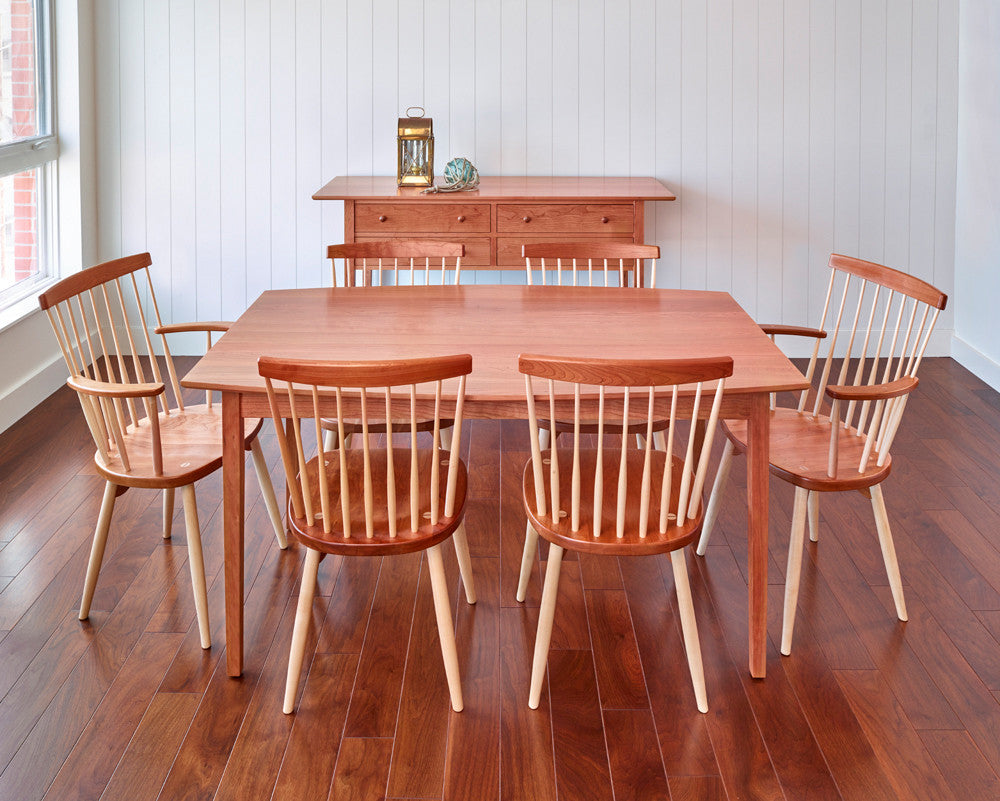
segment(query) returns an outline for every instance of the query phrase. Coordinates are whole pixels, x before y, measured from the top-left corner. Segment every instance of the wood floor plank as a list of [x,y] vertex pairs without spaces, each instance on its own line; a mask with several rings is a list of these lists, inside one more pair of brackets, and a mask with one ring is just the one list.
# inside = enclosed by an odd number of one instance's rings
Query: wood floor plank
[[556,791],[548,683],[544,683],[538,709],[532,710],[527,707],[532,658],[538,613],[537,607],[500,608],[500,680],[501,684],[500,707],[501,714],[500,747],[500,797],[506,801],[556,801]]
[[201,700],[201,695],[190,693],[156,693],[106,788],[100,801],[154,801],[158,795],[179,747]]
[[385,795],[393,743],[391,738],[345,738],[342,742],[329,798],[339,801],[381,801],[387,797]]
[[331,592],[327,616],[323,623],[316,650],[321,653],[361,653],[376,588],[379,580],[380,560],[375,558],[349,557],[344,559]]
[[420,552],[383,558],[367,631],[361,655],[361,661],[345,729],[345,737],[394,737],[401,688],[405,669],[405,660],[411,628],[421,556]]
[[500,797],[500,750],[497,745],[501,738],[500,609],[500,558],[472,558],[478,601],[473,607],[465,603],[464,595],[460,594],[456,619],[456,641],[459,654],[465,708],[461,714],[450,714],[449,743],[445,769],[443,798],[447,801],[497,801]]
[[[501,476],[500,495],[501,571],[501,604],[506,607],[520,606],[515,597],[518,584],[527,520],[523,503],[522,480],[523,470],[530,456],[530,451],[505,451],[500,456]],[[536,554],[524,604],[537,607],[541,601],[542,574],[539,568],[539,559]],[[543,542],[539,540],[540,547]]]
[[152,702],[157,682],[174,656],[183,636],[176,634],[144,634],[124,664],[44,796],[53,801],[67,801],[100,797],[104,791]]
[[578,557],[580,566],[581,581],[585,590],[616,590],[622,588],[622,581],[617,557],[595,554],[579,553]]
[[930,730],[919,733],[920,738],[950,787],[955,798],[962,799],[975,799],[1000,798],[1000,779],[995,771],[991,768],[966,731],[956,731]]
[[727,797],[721,778],[714,776],[678,776],[671,778],[669,783],[672,801],[724,801]]
[[570,650],[550,650],[547,671],[550,695],[557,791],[560,798],[570,798],[582,801],[603,801],[613,798],[609,761],[605,741],[602,717],[594,672],[593,658],[590,651]]
[[[586,590],[585,596],[593,645],[593,652],[602,707],[606,709],[649,709],[649,700],[638,649],[634,635],[626,593],[622,590]],[[605,560],[617,562],[613,557]]]
[[603,714],[615,801],[669,801],[670,795],[651,712],[647,709],[635,710],[606,709]]
[[[550,650],[591,650],[591,638],[587,620],[586,602],[581,581],[578,561],[564,559],[561,564],[556,606],[551,639]],[[542,567],[543,577],[547,566],[547,562],[543,562]]]
[[329,654],[317,653],[312,661],[312,667],[303,688],[295,711],[291,731],[272,797],[276,801],[323,801],[327,799],[332,781],[351,692],[355,678],[359,659],[357,654]]

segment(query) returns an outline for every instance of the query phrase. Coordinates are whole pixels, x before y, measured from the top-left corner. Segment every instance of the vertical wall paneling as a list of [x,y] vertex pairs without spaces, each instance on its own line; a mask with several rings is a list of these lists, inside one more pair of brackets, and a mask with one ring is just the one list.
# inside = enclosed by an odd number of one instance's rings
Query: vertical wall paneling
[[220,107],[219,111],[220,137],[219,167],[221,204],[220,211],[220,256],[225,289],[221,296],[221,314],[223,319],[235,320],[254,298],[248,297],[247,240],[247,144],[245,91],[246,71],[246,15],[245,0],[220,0],[219,51],[220,70],[219,81]]
[[221,11],[220,0],[202,0],[198,5],[198,16],[192,18],[194,45],[194,90],[193,94],[194,170],[194,261],[196,293],[194,319],[223,319],[222,304],[222,263],[221,240],[222,223],[221,128],[221,62],[220,57]]
[[[762,321],[779,319],[782,312],[781,293],[773,290],[782,285],[783,276],[782,253],[784,171],[783,166],[783,58],[783,0],[760,0],[758,7],[758,88],[757,187],[756,318]],[[793,281],[797,270],[793,269],[790,277]]]
[[[901,267],[950,291],[954,283],[958,55],[958,8],[951,0],[528,0],[420,0],[95,0],[99,258],[149,249],[164,318],[235,318],[265,289],[330,283],[324,247],[342,239],[342,204],[312,202],[310,195],[334,175],[394,174],[396,118],[410,105],[422,105],[435,122],[437,177],[450,157],[468,156],[484,175],[654,175],[677,192],[678,202],[648,205],[645,239],[661,246],[658,284],[729,291],[758,319],[792,324],[816,321],[824,299],[828,255],[835,249]],[[469,273],[467,281],[520,281],[519,273]],[[947,312],[935,352],[946,352],[952,317]]]
[[[173,222],[171,215],[171,170],[170,68],[170,0],[149,0],[145,5],[144,23],[145,113],[146,228],[145,232],[146,248],[152,254],[155,266],[152,275],[161,314],[167,319],[175,320],[172,307],[173,263],[171,249]],[[98,52],[104,48],[97,46]]]
[[[246,181],[245,237],[246,241],[246,291],[248,303],[271,286],[272,196],[272,174],[284,165],[271,163],[271,106],[272,102],[271,83],[272,62],[271,41],[272,10],[268,0],[245,0],[245,85],[243,90],[245,107]],[[280,14],[284,9],[278,8],[276,13]]]
[[270,286],[274,288],[286,288],[295,286],[297,279],[296,270],[290,262],[292,254],[296,253],[297,201],[297,111],[298,106],[296,70],[298,49],[296,45],[297,18],[297,2],[278,3],[271,3],[269,51],[270,57],[269,86],[261,88],[270,93],[269,116],[269,159],[271,192],[270,197],[270,251],[269,256]]
[[321,20],[322,0],[296,0],[294,48],[295,66],[295,123],[294,127],[295,157],[294,167],[295,183],[293,202],[295,228],[295,252],[282,255],[283,269],[289,273],[289,286],[320,286],[325,283],[324,252],[322,241],[317,235],[321,221],[321,204],[311,200],[311,195],[318,187],[317,176],[323,173],[321,146],[322,116],[321,72],[317,67],[321,60],[322,38]]
[[782,235],[781,312],[780,318],[789,324],[809,325],[807,284],[810,266],[808,246],[809,206],[809,98],[810,63],[809,39],[801,33],[809,29],[809,3],[784,3],[783,14],[783,146],[781,231]]

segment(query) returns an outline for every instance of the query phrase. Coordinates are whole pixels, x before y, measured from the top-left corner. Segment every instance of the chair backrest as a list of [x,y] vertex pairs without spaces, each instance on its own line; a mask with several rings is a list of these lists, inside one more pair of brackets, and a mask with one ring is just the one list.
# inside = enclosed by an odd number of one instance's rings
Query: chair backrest
[[[39,296],[40,307],[46,311],[59,344],[70,375],[70,384],[77,391],[97,447],[107,462],[117,452],[126,470],[131,469],[122,434],[149,416],[154,438],[154,453],[159,453],[156,409],[167,415],[184,409],[184,401],[165,335],[159,334],[168,376],[165,382],[160,364],[154,352],[153,337],[162,324],[149,271],[151,260],[149,252],[98,264],[64,279]],[[160,390],[165,385],[172,389],[173,406],[167,393]],[[145,408],[140,414],[137,401],[141,401]]]
[[[821,414],[825,397],[833,397],[832,419],[840,419],[842,426],[868,438],[858,470],[865,471],[873,448],[877,451],[877,464],[883,465],[897,429],[916,375],[940,312],[945,308],[947,296],[927,282],[892,268],[850,257],[834,254],[829,259],[831,274],[819,328],[828,333],[825,341],[817,338],[805,375],[811,382],[819,366],[820,372],[812,409],[806,409],[808,390],[801,393],[798,409],[804,413]],[[848,387],[871,387],[887,384],[884,398],[875,401],[856,399]],[[830,476],[835,475],[837,437],[831,437]],[[826,348],[826,358],[820,358],[821,346]],[[841,406],[844,401],[848,406],[840,418]]]
[[[264,377],[269,404],[276,428],[290,417],[294,434],[294,445],[279,436],[282,459],[295,516],[313,527],[321,517],[324,532],[330,534],[340,522],[340,532],[346,539],[352,535],[351,507],[363,506],[365,537],[370,539],[377,533],[376,518],[387,520],[389,538],[395,537],[400,524],[416,532],[424,520],[424,511],[431,526],[453,515],[460,463],[459,452],[466,376],[472,371],[472,359],[468,354],[392,361],[339,362],[329,361],[294,361],[262,356],[257,363],[260,375]],[[361,457],[355,449],[340,448],[331,458],[326,456],[321,420],[331,416],[332,409],[321,409],[321,398],[334,405],[339,428],[339,442],[344,443],[344,417],[359,416],[362,432]],[[379,463],[384,468],[386,510],[374,508],[374,482],[381,471],[373,467],[376,455],[368,434],[369,420],[409,420],[409,432],[395,435],[391,429],[386,435],[386,449],[379,449]],[[312,420],[316,453],[339,461],[339,486],[330,487],[325,470],[307,470],[306,439],[301,420]],[[440,447],[441,420],[445,415],[455,421],[446,480],[442,483],[438,458],[430,458],[428,475],[422,475],[420,451],[436,454]],[[408,477],[398,486],[403,464],[395,462],[394,438],[408,437]],[[361,458],[363,475],[361,498],[352,496],[349,462]],[[433,415],[430,444],[422,447],[417,425]],[[369,393],[382,396],[381,410],[369,410]],[[332,519],[335,498],[341,505],[341,521]],[[445,380],[456,379],[454,390],[443,394]],[[319,509],[313,501],[318,496]]]
[[[591,533],[594,538],[604,535],[602,517],[614,519],[613,537],[626,536],[626,517],[634,513],[638,494],[638,539],[647,537],[650,513],[654,515],[653,525],[660,534],[697,517],[726,377],[732,375],[733,363],[731,357],[661,360],[574,359],[521,354],[518,367],[525,377],[531,440],[533,476],[537,513],[548,516],[556,524],[567,499],[570,530],[575,533],[581,531],[581,520],[593,520]],[[558,508],[546,510],[543,457],[540,448],[533,377],[547,383],[548,419],[574,419],[572,445],[562,449],[570,461],[568,499],[560,482],[560,449],[554,445],[547,453],[550,497],[559,500]],[[593,460],[592,488],[582,486],[592,478],[583,474],[581,423],[597,420],[596,449],[599,455]],[[646,431],[644,450],[629,448],[629,425],[644,420]],[[653,449],[654,424],[669,418],[666,452]],[[709,417],[704,442],[697,448],[696,420]],[[684,454],[682,469],[676,473],[670,457],[676,445]],[[629,485],[629,475],[638,475],[638,488]],[[691,386],[681,395],[680,386],[693,384],[693,398],[689,398]],[[676,424],[687,419],[686,433]],[[680,409],[690,403],[690,411],[682,414]],[[606,494],[605,485],[615,488]]]
[[[348,243],[328,246],[327,255],[332,261],[333,286],[351,286],[356,285],[373,286],[406,284],[411,285],[427,285],[438,283],[443,286],[449,283],[460,284],[461,260],[465,253],[464,244],[427,240],[401,240],[397,241],[375,241]],[[343,260],[343,271],[339,279],[337,273],[337,259]]]
[[643,268],[643,260],[651,260],[650,281],[645,285],[655,289],[656,281],[656,263],[660,254],[658,246],[616,242],[586,241],[588,242],[538,243],[523,244],[522,249],[525,265],[527,283],[532,286],[536,281],[536,273],[541,284],[596,286],[629,286],[630,278],[633,286],[640,286],[639,273]]

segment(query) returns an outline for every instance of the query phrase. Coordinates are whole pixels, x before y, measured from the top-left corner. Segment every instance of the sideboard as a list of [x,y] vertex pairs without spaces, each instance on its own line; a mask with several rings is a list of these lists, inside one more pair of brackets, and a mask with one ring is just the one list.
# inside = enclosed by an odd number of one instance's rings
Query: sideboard
[[344,242],[411,239],[429,239],[462,242],[467,250],[461,267],[483,269],[523,269],[521,245],[528,242],[601,240],[644,243],[644,205],[646,201],[673,201],[677,197],[655,178],[543,177],[482,177],[478,190],[424,194],[416,187],[397,187],[395,177],[338,176],[317,191],[312,199],[344,201]]

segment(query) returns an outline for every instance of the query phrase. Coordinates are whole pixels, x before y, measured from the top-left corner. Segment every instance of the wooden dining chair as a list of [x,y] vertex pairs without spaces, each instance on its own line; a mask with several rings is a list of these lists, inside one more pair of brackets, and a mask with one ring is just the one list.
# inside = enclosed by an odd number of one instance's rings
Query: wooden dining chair
[[[462,711],[463,703],[449,597],[439,544],[453,537],[468,604],[475,604],[476,597],[463,520],[467,485],[466,467],[458,455],[466,377],[472,369],[471,355],[457,355],[392,361],[350,362],[298,361],[261,357],[258,364],[276,427],[287,417],[292,436],[280,438],[282,459],[290,492],[288,517],[291,534],[307,549],[291,644],[283,707],[286,714],[293,710],[302,663],[319,563],[324,554],[383,556],[426,550],[441,647],[453,710]],[[337,420],[357,414],[363,435],[361,448],[327,451],[323,444],[320,402],[323,395],[337,408]],[[368,419],[394,420],[404,416],[410,421],[405,435],[389,432],[384,449],[370,446]],[[443,388],[446,380],[456,384],[454,408],[447,408],[456,432],[449,450],[441,447]],[[418,422],[427,418],[429,410],[433,421],[429,437],[419,432]],[[311,433],[317,456],[307,458]]]
[[[341,286],[354,286],[360,276],[362,286],[430,285],[436,281],[447,286],[449,275],[455,286],[459,284],[461,275],[461,260],[465,253],[464,244],[429,240],[386,241],[348,243],[328,246],[328,257],[332,262],[334,286],[338,286],[337,261],[342,261]],[[337,420],[326,418],[321,422],[326,432],[326,446],[329,451],[337,447]],[[354,435],[361,434],[358,420],[347,420],[342,427],[348,446]],[[369,434],[385,434],[385,422],[372,418],[369,422]],[[445,448],[449,448],[452,429],[450,421],[442,421],[442,440]],[[425,433],[434,425],[432,420],[420,420],[417,429]],[[408,431],[408,421],[402,420],[394,424],[394,431]]]
[[[332,261],[333,286],[348,286],[429,285],[436,283],[443,286],[450,283],[459,284],[461,275],[461,261],[465,254],[464,244],[433,240],[386,240],[348,243],[328,246],[327,255]],[[341,272],[338,278],[337,261],[341,260]]]
[[[522,245],[522,255],[525,261],[527,284],[618,287],[656,286],[656,263],[660,255],[659,246],[650,245],[592,240],[578,242],[532,243]],[[651,265],[648,284],[642,277],[644,260],[649,260]]]
[[[925,281],[888,267],[835,253],[829,260],[831,273],[819,329],[774,325],[761,327],[773,340],[776,335],[808,336],[816,340],[805,375],[816,387],[802,392],[794,408],[777,407],[771,399],[769,455],[771,473],[796,486],[785,588],[781,653],[790,654],[807,518],[812,541],[818,541],[819,493],[857,491],[871,500],[879,542],[899,621],[907,619],[902,583],[881,487],[891,470],[890,450],[910,394],[918,382],[916,375],[940,311],[945,308],[947,296]],[[726,441],[696,553],[704,556],[734,455],[746,452],[746,421],[723,421]],[[819,359],[821,340],[828,340],[825,359]]]
[[[211,647],[202,551],[194,483],[222,465],[222,434],[221,409],[207,392],[205,404],[189,404],[184,399],[166,337],[170,333],[204,331],[210,349],[212,332],[225,331],[229,323],[208,322],[162,325],[150,274],[151,256],[144,253],[108,261],[67,277],[43,293],[38,300],[48,316],[70,374],[67,382],[77,393],[97,450],[94,463],[106,482],[82,595],[79,619],[87,619],[103,558],[116,498],[131,487],[163,489],[163,538],[170,538],[175,489],[182,489],[190,565],[202,648]],[[279,509],[257,436],[262,420],[246,420],[243,443],[251,452],[265,502],[280,548],[287,547]],[[154,336],[158,338],[163,356],[155,356]]]
[[[697,630],[683,548],[698,536],[703,518],[702,492],[726,377],[732,375],[733,361],[728,357],[675,360],[566,359],[521,354],[518,368],[525,378],[532,455],[523,472],[523,499],[529,522],[529,535],[521,572],[522,586],[533,561],[539,533],[550,543],[531,673],[529,707],[538,708],[552,629],[561,561],[565,549],[610,556],[670,553],[685,648],[698,709],[707,712],[707,698]],[[574,426],[572,446],[540,448],[538,400],[545,404],[550,418],[572,415]],[[644,421],[647,431],[643,450],[628,447],[629,425],[636,419]],[[652,447],[652,428],[656,420],[669,419],[667,449],[659,450]],[[596,448],[584,448],[581,420],[595,418],[591,408],[596,408]],[[699,448],[696,421],[708,416],[708,433]],[[546,390],[536,398],[534,379],[540,379]],[[684,457],[674,456],[675,444]],[[681,395],[681,385],[692,385]],[[691,413],[680,413],[690,403]]]

